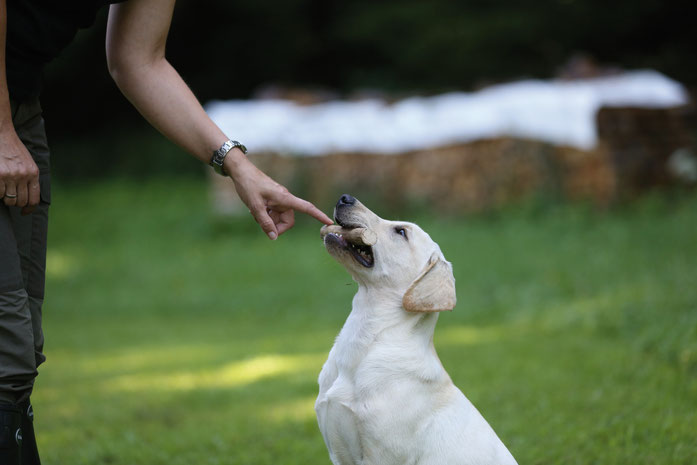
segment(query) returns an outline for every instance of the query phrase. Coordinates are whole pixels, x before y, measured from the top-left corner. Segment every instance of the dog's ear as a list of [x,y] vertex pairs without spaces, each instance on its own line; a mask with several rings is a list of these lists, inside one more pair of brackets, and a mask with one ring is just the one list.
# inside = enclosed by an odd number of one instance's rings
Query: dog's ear
[[452,310],[456,304],[456,299],[455,282],[452,270],[452,265],[448,262],[442,259],[439,254],[434,253],[431,257],[423,272],[417,277],[406,292],[403,298],[403,305],[404,309],[410,312],[436,312]]

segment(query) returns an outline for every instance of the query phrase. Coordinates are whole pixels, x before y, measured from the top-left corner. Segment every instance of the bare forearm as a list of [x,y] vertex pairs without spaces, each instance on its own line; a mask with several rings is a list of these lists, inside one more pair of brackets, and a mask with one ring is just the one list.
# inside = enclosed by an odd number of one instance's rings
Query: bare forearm
[[106,40],[107,62],[111,75],[123,93],[149,122],[167,137],[204,162],[208,162],[213,151],[219,148],[227,139],[220,129],[209,119],[194,95],[177,72],[165,58],[165,47],[174,7],[174,0],[134,0],[110,6]]
[[129,67],[120,68],[116,67],[111,70],[115,81],[123,93],[146,119],[165,136],[202,161],[209,162],[213,151],[220,147],[227,137],[209,118],[194,95],[177,72],[164,57],[150,63]]
[[[228,138],[206,114],[197,99],[165,58],[165,46],[174,7],[174,0],[131,0],[110,7],[106,44],[108,67],[120,89],[149,122],[170,139],[204,162],[209,162],[213,151],[218,149]],[[294,225],[294,210],[302,211],[324,223],[331,224],[332,220],[310,203],[294,196],[254,166],[239,149],[232,149],[224,160],[224,169],[230,175],[241,198],[249,208],[253,216],[272,240]]]

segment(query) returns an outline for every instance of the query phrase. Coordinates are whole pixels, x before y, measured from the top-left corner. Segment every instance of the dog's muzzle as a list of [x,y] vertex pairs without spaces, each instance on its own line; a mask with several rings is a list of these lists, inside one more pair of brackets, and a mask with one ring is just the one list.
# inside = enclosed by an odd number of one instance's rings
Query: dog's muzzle
[[326,246],[331,244],[343,250],[348,251],[355,260],[361,265],[367,268],[374,267],[374,257],[372,247],[377,241],[377,236],[373,231],[366,228],[347,228],[337,225],[326,225],[321,228],[320,234]]
[[354,259],[361,265],[369,269],[374,266],[374,257],[372,246],[376,244],[377,240],[377,234],[372,230],[367,228],[363,225],[359,224],[354,214],[352,214],[353,207],[360,204],[355,198],[347,194],[343,194],[340,198],[335,207],[334,215],[337,225],[322,226],[320,233],[325,245],[331,245],[345,251],[349,252]]

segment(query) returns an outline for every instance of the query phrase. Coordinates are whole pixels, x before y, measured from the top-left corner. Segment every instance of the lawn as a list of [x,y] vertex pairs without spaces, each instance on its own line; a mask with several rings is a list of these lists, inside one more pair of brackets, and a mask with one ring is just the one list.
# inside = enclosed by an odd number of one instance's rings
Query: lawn
[[[45,465],[267,464],[309,465],[330,463],[313,412],[317,374],[348,312],[356,284],[324,250],[318,237],[319,224],[304,220],[275,243],[267,240],[250,218],[228,222],[216,221],[209,212],[204,181],[174,179],[169,181],[107,182],[96,185],[54,187],[44,322],[47,362],[41,367],[34,398],[39,443]],[[401,218],[419,222],[439,244],[455,268],[459,304],[453,312],[442,314],[434,336],[437,349],[450,376],[489,421],[520,464],[697,464],[697,194],[676,196],[654,195],[624,207],[601,212],[582,206],[523,207],[474,217],[441,219],[426,214]],[[329,212],[335,198],[319,206]]]

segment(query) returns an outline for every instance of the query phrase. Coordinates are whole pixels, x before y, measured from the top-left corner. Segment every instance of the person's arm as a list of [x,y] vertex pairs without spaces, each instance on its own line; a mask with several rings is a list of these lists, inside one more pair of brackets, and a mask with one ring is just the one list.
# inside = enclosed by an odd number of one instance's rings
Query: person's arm
[[[107,61],[111,75],[122,92],[148,121],[168,138],[205,163],[209,162],[213,152],[229,139],[206,114],[199,102],[180,76],[165,58],[165,47],[175,0],[130,0],[110,7],[106,39]],[[232,149],[225,159],[225,169],[232,179],[239,195],[263,230],[272,240],[294,225],[294,209],[305,213],[326,224],[331,224],[332,220],[309,202],[296,197],[255,167],[239,149]]]
[[7,21],[6,0],[0,0],[0,197],[5,205],[23,207],[22,214],[30,213],[40,201],[39,172],[37,166],[26,148],[17,135],[13,124],[6,78],[5,58],[6,46],[6,29]]

